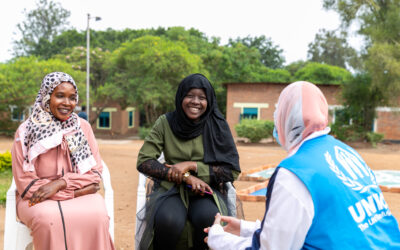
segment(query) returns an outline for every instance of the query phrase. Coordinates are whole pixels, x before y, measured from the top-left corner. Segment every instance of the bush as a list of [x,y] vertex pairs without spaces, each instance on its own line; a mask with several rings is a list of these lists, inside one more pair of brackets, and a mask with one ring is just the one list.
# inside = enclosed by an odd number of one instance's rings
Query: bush
[[332,134],[338,139],[342,141],[348,142],[352,142],[361,141],[365,140],[366,134],[364,130],[361,127],[353,125],[345,125],[338,123],[336,123],[331,125]]
[[341,125],[337,123],[331,125],[332,133],[336,138],[342,141],[350,142],[361,141],[366,141],[370,142],[373,147],[376,147],[377,143],[382,141],[384,137],[384,135],[379,133],[370,132],[366,132],[361,126],[357,126],[353,124],[351,125]]
[[6,203],[6,198],[7,192],[10,187],[12,180],[12,172],[11,168],[9,168],[2,172],[0,172],[0,204],[3,205]]
[[295,81],[302,80],[311,82],[315,84],[322,84],[326,83],[333,84],[340,84],[345,83],[351,81],[352,77],[351,73],[345,69],[339,67],[326,64],[318,63],[314,62],[310,62],[296,72],[294,76]]
[[261,139],[266,138],[272,137],[273,129],[275,124],[271,121],[262,120],[248,119],[243,119],[239,124],[235,125],[235,130],[238,136],[247,138],[252,142],[259,142]]
[[145,127],[139,127],[138,133],[140,138],[141,139],[145,139],[150,132],[151,130],[151,128]]
[[12,164],[11,159],[11,153],[8,151],[0,155],[0,172],[3,172],[7,170],[7,169],[11,169]]
[[367,132],[366,137],[367,137],[367,141],[371,142],[372,146],[375,147],[376,147],[377,143],[382,141],[384,137],[384,135],[379,133],[369,132]]

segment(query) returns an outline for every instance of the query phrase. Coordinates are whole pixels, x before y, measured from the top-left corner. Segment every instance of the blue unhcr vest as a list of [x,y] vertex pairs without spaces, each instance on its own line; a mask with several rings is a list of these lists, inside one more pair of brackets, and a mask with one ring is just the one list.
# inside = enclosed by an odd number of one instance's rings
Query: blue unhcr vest
[[310,192],[314,205],[314,218],[302,249],[400,249],[400,232],[398,223],[391,213],[379,187],[372,171],[361,158],[352,148],[328,135],[324,135],[305,142],[294,155],[282,161],[279,166],[287,169],[294,173],[305,185]]

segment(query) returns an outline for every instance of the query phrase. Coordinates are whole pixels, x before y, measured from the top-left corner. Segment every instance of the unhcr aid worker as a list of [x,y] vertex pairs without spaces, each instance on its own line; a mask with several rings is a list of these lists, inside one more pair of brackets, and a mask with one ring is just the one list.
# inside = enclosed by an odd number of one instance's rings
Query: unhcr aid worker
[[[205,240],[211,249],[280,249],[400,249],[400,233],[398,223],[390,211],[372,171],[355,150],[329,135],[328,120],[328,104],[322,92],[313,84],[306,82],[296,82],[287,86],[280,95],[274,117],[275,125],[274,135],[283,148],[288,152],[288,156],[279,165],[270,180],[267,190],[266,212],[262,222],[250,222],[229,217],[217,215],[213,226],[204,230],[209,233]],[[226,222],[225,226],[221,226],[220,222]]]

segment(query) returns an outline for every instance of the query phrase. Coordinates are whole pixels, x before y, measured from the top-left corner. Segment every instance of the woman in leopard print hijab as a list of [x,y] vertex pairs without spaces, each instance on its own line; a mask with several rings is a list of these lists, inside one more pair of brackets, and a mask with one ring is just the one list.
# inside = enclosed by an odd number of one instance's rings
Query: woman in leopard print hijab
[[78,92],[76,84],[71,76],[62,72],[54,72],[45,76],[35,102],[32,114],[29,118],[25,130],[20,130],[21,134],[19,138],[23,139],[25,159],[23,167],[24,171],[32,171],[37,156],[45,152],[49,149],[61,144],[65,139],[69,148],[71,161],[74,171],[82,174],[92,168],[96,163],[93,157],[86,139],[80,127],[80,119],[73,111],[67,120],[63,121],[57,118],[50,110],[50,97],[56,87],[65,82],[72,84],[76,92],[75,98],[78,103]]
[[73,112],[78,100],[78,92],[76,84],[71,76],[62,72],[53,72],[44,77],[30,117],[22,123],[16,132],[12,153],[12,166],[13,174],[17,188],[17,214],[20,221],[30,228],[35,249],[86,249],[113,250],[114,246],[109,231],[109,220],[103,197],[98,193],[103,165],[92,129],[88,122],[80,118]]

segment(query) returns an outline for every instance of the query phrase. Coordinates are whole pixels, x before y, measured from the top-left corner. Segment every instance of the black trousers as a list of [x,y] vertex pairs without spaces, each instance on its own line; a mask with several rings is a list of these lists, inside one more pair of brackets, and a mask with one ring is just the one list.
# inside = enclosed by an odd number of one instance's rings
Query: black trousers
[[190,197],[188,210],[184,205],[179,194],[177,194],[167,198],[161,205],[155,215],[154,226],[154,242],[153,246],[155,250],[164,250],[175,249],[185,225],[188,218],[194,228],[193,243],[193,249],[209,249],[203,239],[207,236],[203,229],[210,226],[213,224],[215,215],[219,212],[217,206],[214,201],[212,196],[204,195],[206,196],[194,196]]

